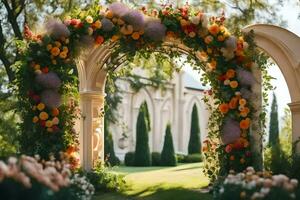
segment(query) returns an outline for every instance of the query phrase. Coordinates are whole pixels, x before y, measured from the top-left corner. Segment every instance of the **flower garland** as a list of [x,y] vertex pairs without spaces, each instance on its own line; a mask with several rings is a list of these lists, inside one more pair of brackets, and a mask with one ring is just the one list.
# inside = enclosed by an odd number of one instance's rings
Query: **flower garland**
[[[77,105],[76,99],[69,103],[70,97],[77,94],[76,66],[73,61],[82,48],[102,45],[116,42],[112,55],[112,60],[121,53],[125,54],[128,60],[132,60],[136,52],[146,57],[152,52],[161,48],[164,41],[170,41],[176,43],[180,42],[191,49],[191,54],[201,69],[205,71],[204,81],[210,83],[212,89],[209,94],[213,97],[214,105],[210,105],[212,101],[207,100],[212,113],[209,124],[209,136],[203,148],[208,164],[217,161],[212,168],[207,165],[207,175],[215,176],[221,168],[228,172],[230,168],[240,172],[252,163],[249,139],[249,129],[252,123],[253,106],[251,100],[251,87],[255,81],[251,71],[255,65],[255,47],[252,37],[234,36],[227,30],[224,24],[225,19],[224,15],[217,17],[209,17],[199,9],[191,8],[188,4],[181,8],[174,8],[170,6],[165,6],[160,10],[149,10],[144,7],[139,10],[132,9],[121,3],[113,3],[106,8],[98,5],[91,6],[90,10],[76,10],[62,21],[50,19],[47,24],[47,33],[42,35],[34,35],[27,28],[24,33],[27,38],[27,46],[24,50],[24,58],[18,73],[18,85],[24,120],[23,127],[25,135],[32,134],[37,135],[36,139],[41,148],[37,150],[41,155],[41,149],[46,148],[47,153],[60,150],[65,151],[69,148],[74,148],[79,144],[75,134],[72,130],[73,122],[76,116],[74,109]],[[168,52],[170,58],[178,56],[178,51]],[[27,117],[31,118],[32,122],[28,123]],[[47,148],[53,144],[56,148]],[[26,93],[29,98],[23,98]]]

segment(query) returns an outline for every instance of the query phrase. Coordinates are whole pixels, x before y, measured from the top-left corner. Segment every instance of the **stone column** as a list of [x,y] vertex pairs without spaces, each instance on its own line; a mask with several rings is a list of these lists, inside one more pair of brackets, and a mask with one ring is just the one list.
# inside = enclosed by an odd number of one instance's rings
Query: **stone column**
[[102,92],[94,91],[86,91],[84,92],[80,92],[80,97],[81,103],[80,101],[82,116],[81,123],[80,138],[81,144],[80,142],[80,147],[81,165],[85,170],[89,170],[93,168],[95,161],[104,159],[104,104],[105,96]]
[[298,102],[293,102],[289,104],[290,110],[291,110],[292,124],[292,140],[293,144],[296,143],[298,144],[294,147],[296,149],[294,149],[297,155],[300,155],[300,147],[299,143],[300,137],[300,101],[296,101]]

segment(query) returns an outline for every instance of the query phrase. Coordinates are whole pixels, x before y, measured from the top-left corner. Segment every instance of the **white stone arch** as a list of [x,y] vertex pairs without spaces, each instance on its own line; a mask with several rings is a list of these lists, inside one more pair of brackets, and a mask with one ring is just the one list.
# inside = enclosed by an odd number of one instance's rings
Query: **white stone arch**
[[137,93],[133,95],[132,105],[131,107],[133,108],[132,113],[132,126],[131,128],[132,132],[132,136],[131,141],[132,139],[132,145],[130,148],[131,152],[135,150],[136,138],[136,126],[139,110],[141,106],[144,102],[146,102],[148,107],[150,121],[150,125],[151,129],[149,133],[149,142],[150,152],[153,148],[153,141],[154,135],[153,137],[154,122],[153,124],[154,118],[154,111],[155,107],[154,106],[154,102],[147,88],[141,88]]
[[[289,105],[291,110],[292,116],[292,121],[293,143],[300,139],[300,74],[300,37],[293,33],[283,28],[276,26],[272,25],[260,24],[254,24],[256,25],[251,25],[244,28],[243,31],[246,32],[253,30],[255,35],[255,41],[258,47],[264,50],[268,55],[272,57],[280,69],[287,83],[287,84],[291,98],[291,102]],[[300,144],[296,148],[296,152],[300,153]]]
[[[168,97],[168,98],[164,100],[161,107],[159,116],[161,117],[160,124],[160,131],[155,133],[156,134],[158,134],[159,141],[156,141],[156,142],[159,146],[158,150],[161,152],[162,148],[163,149],[165,133],[167,125],[169,122],[171,125],[171,129],[173,130],[172,122],[173,120],[173,106],[171,97]],[[175,138],[174,135],[174,131],[170,131],[172,132],[173,141],[173,143]]]
[[[106,77],[105,64],[110,58],[112,46],[107,46],[103,46],[87,50],[80,56],[77,62],[78,73],[80,84],[79,88],[80,96],[80,106],[83,116],[77,125],[77,129],[80,133],[80,146],[81,164],[84,169],[91,169],[96,159],[103,159],[103,117],[101,113],[103,106],[105,94],[104,92]],[[242,30],[246,32],[254,30],[255,36],[255,40],[258,46],[266,51],[275,61],[279,66],[287,82],[292,100],[290,106],[292,114],[293,126],[293,141],[297,141],[300,136],[300,74],[299,70],[300,66],[300,38],[296,35],[280,27],[269,25],[258,24],[246,27]],[[178,51],[182,53],[188,53],[192,51],[188,48],[178,41],[165,42],[164,49]],[[252,149],[256,155],[257,159],[261,157],[261,139],[259,134],[252,134],[252,143],[256,144]],[[254,87],[255,95],[259,101],[261,94],[260,75],[258,70],[255,75],[259,83]],[[252,132],[257,132],[259,121],[253,123],[255,127]],[[259,103],[254,107],[259,111],[261,104]],[[256,160],[255,163],[261,163],[261,160]],[[260,113],[256,112],[256,118]],[[297,151],[300,152],[299,144]]]

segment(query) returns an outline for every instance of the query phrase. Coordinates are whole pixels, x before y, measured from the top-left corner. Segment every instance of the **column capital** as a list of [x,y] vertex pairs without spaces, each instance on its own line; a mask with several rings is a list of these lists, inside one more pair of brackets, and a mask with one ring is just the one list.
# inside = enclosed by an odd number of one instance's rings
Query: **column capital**
[[296,101],[296,102],[289,103],[288,105],[290,108],[292,112],[296,113],[300,113],[300,101]]
[[100,91],[81,91],[80,94],[81,98],[88,98],[95,99],[104,100],[105,96],[106,98],[106,93],[104,93]]

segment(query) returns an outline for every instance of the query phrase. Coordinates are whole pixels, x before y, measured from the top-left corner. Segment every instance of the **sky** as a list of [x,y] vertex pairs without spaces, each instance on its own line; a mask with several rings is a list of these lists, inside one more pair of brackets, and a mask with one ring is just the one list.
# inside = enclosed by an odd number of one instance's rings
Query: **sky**
[[[274,91],[277,97],[278,105],[278,109],[280,125],[281,126],[283,120],[284,114],[284,109],[288,107],[288,105],[287,104],[291,102],[290,96],[286,82],[278,66],[276,64],[271,66],[270,66],[268,71],[271,76],[275,79],[271,81],[272,85],[276,88],[275,89]],[[297,0],[290,0],[288,1],[284,1],[286,2],[282,9],[281,8],[280,13],[286,21],[287,21],[288,25],[286,28],[287,29],[300,37],[300,20],[296,18],[300,12],[300,7],[295,5]],[[192,75],[195,79],[199,80],[199,76],[198,73],[193,71],[190,67],[186,66],[184,66],[184,70],[188,73]],[[269,95],[269,102],[271,106],[271,104],[273,90]],[[275,0],[271,0],[271,2],[273,1]]]

